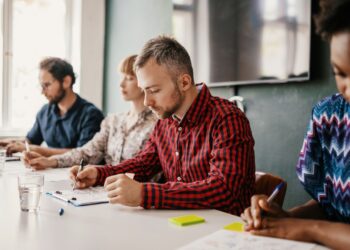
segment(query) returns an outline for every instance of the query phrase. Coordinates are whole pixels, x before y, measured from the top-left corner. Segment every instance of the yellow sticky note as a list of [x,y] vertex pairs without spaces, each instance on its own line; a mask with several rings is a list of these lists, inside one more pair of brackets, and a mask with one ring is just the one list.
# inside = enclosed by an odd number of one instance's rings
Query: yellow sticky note
[[240,222],[235,222],[230,224],[229,224],[224,227],[224,229],[238,232],[243,232],[244,230],[244,224]]
[[205,219],[196,215],[183,215],[185,216],[181,216],[170,218],[169,219],[170,222],[180,226],[185,226],[200,223],[205,222]]

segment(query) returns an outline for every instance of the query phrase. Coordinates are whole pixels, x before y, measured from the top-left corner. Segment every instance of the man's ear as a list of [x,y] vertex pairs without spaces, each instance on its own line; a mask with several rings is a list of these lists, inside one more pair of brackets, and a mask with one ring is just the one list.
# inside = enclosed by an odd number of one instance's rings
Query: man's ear
[[64,77],[63,80],[63,85],[64,89],[72,88],[72,80],[71,76],[68,75]]
[[192,87],[192,79],[190,75],[188,74],[182,74],[179,79],[179,85],[181,86],[179,86],[181,90],[186,91],[190,88]]

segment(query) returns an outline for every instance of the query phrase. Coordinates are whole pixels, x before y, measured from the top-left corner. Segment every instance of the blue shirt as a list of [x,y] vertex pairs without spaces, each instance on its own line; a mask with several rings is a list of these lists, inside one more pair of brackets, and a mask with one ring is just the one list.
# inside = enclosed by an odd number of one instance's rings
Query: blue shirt
[[82,146],[92,138],[96,132],[100,131],[100,124],[104,117],[101,111],[91,103],[83,99],[77,94],[77,99],[71,108],[62,117],[59,113],[59,109],[57,104],[45,104],[38,113],[33,127],[28,133],[26,137],[32,143],[38,145],[45,141],[48,147],[57,148],[74,148]]
[[311,121],[300,153],[297,168],[297,174],[306,191],[318,202],[330,219],[343,222],[350,223],[350,118],[350,104],[339,94],[337,94],[326,98],[320,102],[313,108]]

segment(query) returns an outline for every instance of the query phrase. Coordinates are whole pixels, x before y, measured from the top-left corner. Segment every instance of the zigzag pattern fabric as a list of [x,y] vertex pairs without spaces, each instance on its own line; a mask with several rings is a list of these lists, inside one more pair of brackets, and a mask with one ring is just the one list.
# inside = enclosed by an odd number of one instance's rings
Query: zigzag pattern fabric
[[350,223],[350,104],[339,94],[337,94],[326,98],[319,102],[313,109],[312,116],[307,133],[305,137],[296,168],[298,177],[305,189],[320,205],[324,210],[330,219]]

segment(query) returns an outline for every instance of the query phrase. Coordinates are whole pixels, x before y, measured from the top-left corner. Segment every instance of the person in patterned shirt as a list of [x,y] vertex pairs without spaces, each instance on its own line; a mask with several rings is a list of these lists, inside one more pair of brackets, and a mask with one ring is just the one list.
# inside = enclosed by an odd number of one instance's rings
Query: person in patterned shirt
[[[313,108],[309,128],[305,137],[296,168],[298,177],[307,192],[311,195],[312,199],[305,204],[294,208],[288,211],[284,211],[274,203],[267,203],[267,196],[257,195],[252,197],[251,207],[246,209],[242,217],[247,223],[246,230],[258,235],[269,236],[304,241],[314,242],[322,244],[333,249],[349,249],[350,243],[350,123],[350,14],[350,0],[320,0],[321,12],[316,20],[319,33],[330,42],[331,58],[331,63],[339,93],[328,97],[322,100]],[[261,218],[262,210],[267,217]]]
[[[164,36],[160,36],[148,41],[136,61],[135,66],[139,85],[145,92],[145,98],[144,102],[160,119],[156,124],[154,130],[144,148],[133,158],[114,166],[110,165],[100,168],[93,166],[89,166],[77,174],[78,167],[71,168],[71,179],[75,181],[78,188],[83,188],[94,185],[104,185],[111,203],[117,203],[129,206],[141,206],[145,208],[190,209],[217,209],[234,214],[240,214],[249,204],[250,198],[254,190],[255,177],[254,142],[249,123],[245,115],[230,101],[212,96],[205,84],[195,84],[193,78],[193,72],[190,58],[185,48],[174,39]],[[165,183],[144,182],[161,169],[165,175]],[[135,173],[134,181],[127,177],[124,173]]]
[[101,129],[91,140],[81,147],[73,149],[66,153],[49,157],[44,157],[37,153],[33,152],[25,153],[25,161],[27,166],[37,170],[46,168],[65,167],[70,167],[79,164],[81,159],[90,164],[98,164],[102,162],[115,165],[125,160],[133,157],[142,147],[148,139],[157,119],[150,109],[144,106],[143,102],[144,98],[144,93],[137,85],[137,79],[133,67],[137,55],[135,55],[125,58],[120,65],[120,70],[122,77],[120,88],[124,100],[132,102],[132,107],[130,111],[123,113],[109,115],[101,122]]

